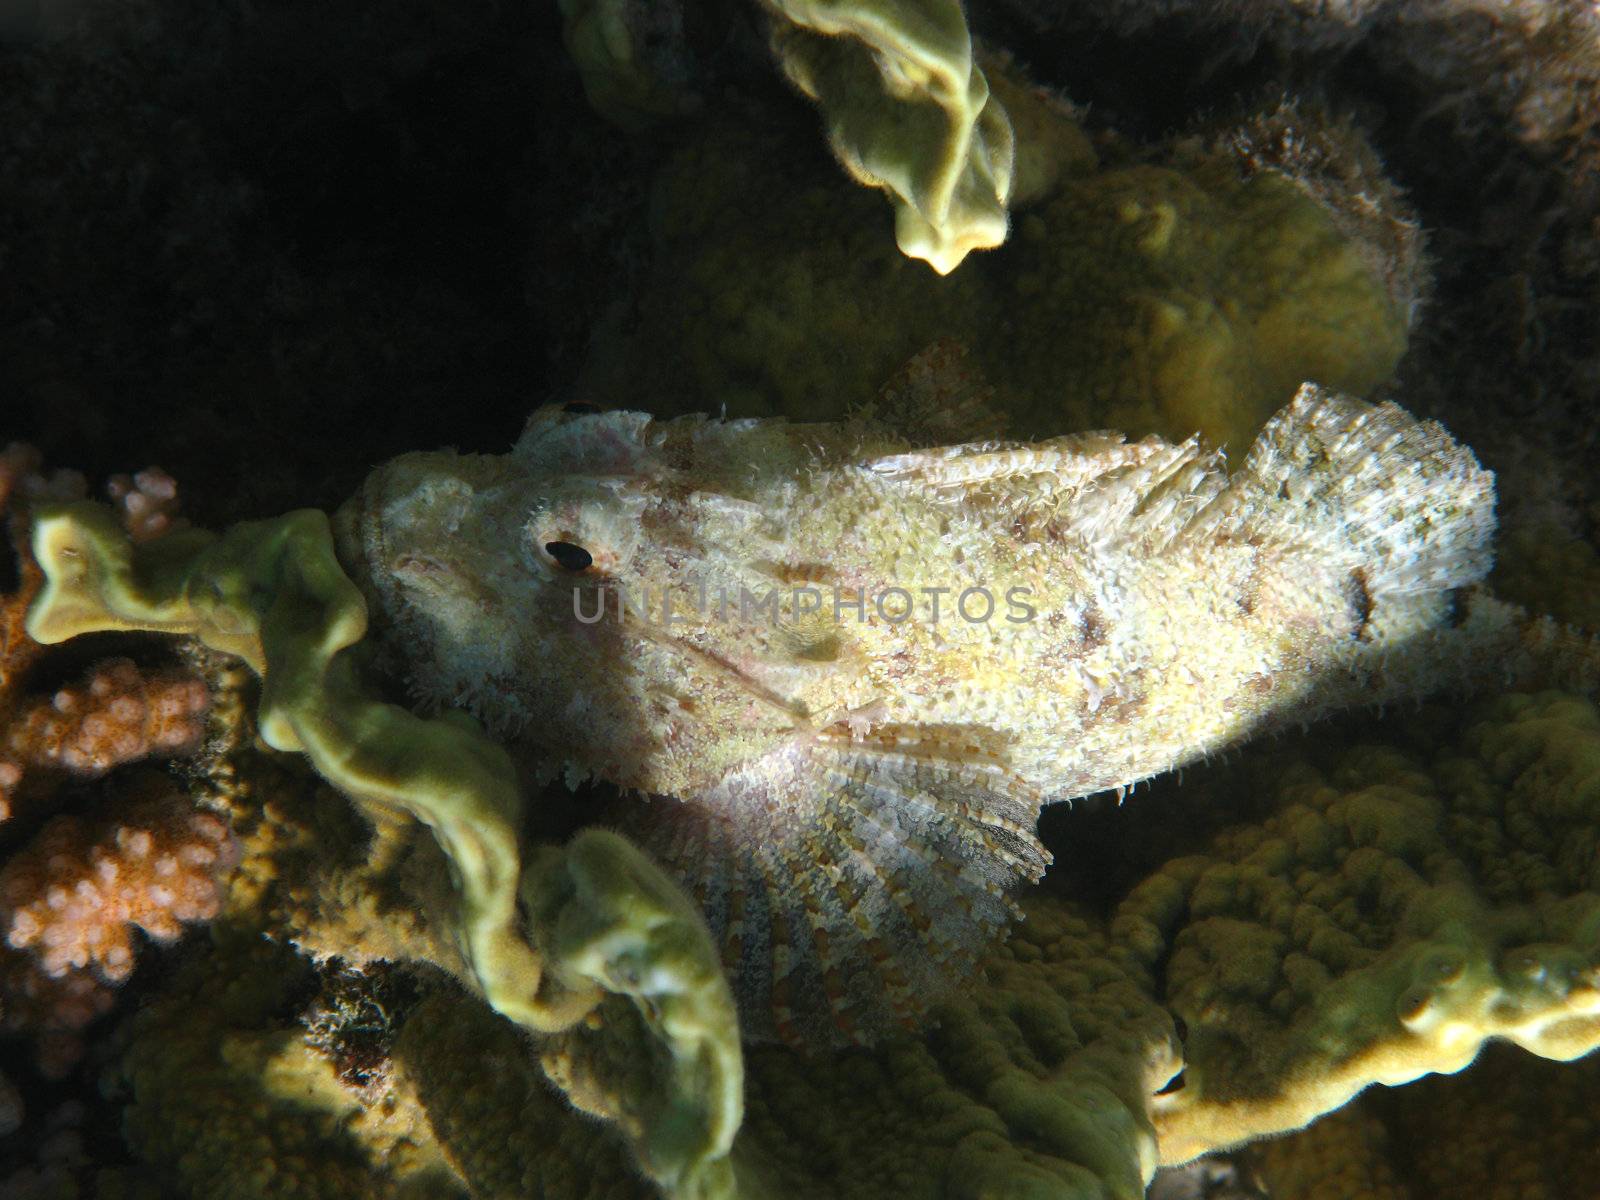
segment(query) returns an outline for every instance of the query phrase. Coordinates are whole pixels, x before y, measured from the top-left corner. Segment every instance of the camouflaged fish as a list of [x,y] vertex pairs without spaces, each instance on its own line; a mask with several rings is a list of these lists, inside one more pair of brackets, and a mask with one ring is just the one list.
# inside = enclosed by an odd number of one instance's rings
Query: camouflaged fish
[[1264,429],[1235,472],[1203,445],[1093,433],[1023,444],[998,440],[920,448],[864,420],[823,425],[541,409],[509,456],[414,453],[382,466],[337,519],[342,553],[404,657],[417,696],[436,706],[463,706],[570,782],[593,776],[633,794],[629,831],[681,875],[721,942],[748,1035],[813,1045],[868,1040],[918,1018],[1015,912],[1007,890],[1040,877],[1051,858],[1034,834],[1041,806],[1135,783],[1269,730],[1335,710],[1439,690],[1518,654],[1517,612],[1472,588],[1491,567],[1493,477],[1438,424],[1306,386]]

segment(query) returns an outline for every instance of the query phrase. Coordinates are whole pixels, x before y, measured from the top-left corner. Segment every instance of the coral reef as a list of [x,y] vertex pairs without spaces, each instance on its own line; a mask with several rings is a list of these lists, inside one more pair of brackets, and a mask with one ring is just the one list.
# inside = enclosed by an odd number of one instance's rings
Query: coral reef
[[[46,696],[31,695],[37,676],[50,666],[45,650],[25,633],[24,615],[43,581],[27,539],[29,518],[37,504],[81,496],[85,481],[73,472],[42,475],[38,453],[14,444],[0,454],[0,505],[14,553],[16,588],[0,599],[0,815],[10,836],[0,866],[0,926],[7,948],[0,951],[0,1025],[32,1036],[37,1069],[50,1078],[64,1075],[83,1054],[82,1031],[113,1006],[115,988],[129,978],[136,958],[135,928],[160,943],[177,939],[184,925],[213,917],[220,907],[219,880],[233,864],[233,844],[228,828],[158,776],[118,781],[116,801],[89,816],[57,815],[33,827],[66,794],[124,764],[193,752],[204,734],[210,694],[189,667],[140,668],[126,657],[103,658]],[[109,489],[132,536],[147,540],[173,525],[177,490],[169,476],[149,470],[138,477],[114,479]]]
[[[1010,239],[941,278],[893,245],[880,198],[839,178],[807,102],[786,88],[748,0],[570,0],[568,52],[556,8],[403,0],[375,21],[361,7],[85,1],[2,13],[0,384],[12,430],[95,476],[159,457],[209,526],[344,498],[375,462],[424,446],[497,451],[536,395],[667,412],[834,418],[859,407],[943,402],[877,393],[881,382],[930,343],[957,338],[980,385],[958,390],[960,438],[1112,427],[1242,444],[1308,373],[1349,391],[1382,391],[1443,424],[1500,476],[1499,596],[1590,629],[1596,623],[1595,312],[1600,293],[1596,14],[1577,0],[1322,4],[1255,0],[972,1],[970,58],[1014,135]],[[1230,1158],[1239,1170],[1156,1176],[1179,1195],[1331,1195],[1571,1197],[1592,1188],[1594,1056],[1563,1063],[1499,1045],[1465,1068],[1485,1033],[1563,1056],[1591,1044],[1595,730],[1588,701],[1548,695],[1399,709],[1277,741],[1048,820],[1040,836],[1060,865],[1021,900],[1026,917],[925,1036],[838,1054],[749,1053],[733,1171],[698,1178],[746,1196],[1138,1195],[1156,1163],[1302,1121],[1369,1081],[1461,1069],[1359,1094],[1333,1117]],[[214,924],[114,991],[89,967],[52,980],[29,949],[0,964],[5,1015],[37,1039],[0,1046],[27,1096],[1,1082],[0,1193],[25,1197],[252,1195],[645,1197],[695,1185],[670,1171],[707,1146],[696,1103],[679,1145],[647,1144],[651,1124],[670,1126],[671,1013],[625,991],[659,946],[601,949],[631,916],[549,955],[565,900],[520,934],[549,963],[568,954],[609,993],[566,1033],[532,1035],[426,963],[476,987],[451,853],[408,810],[346,798],[304,762],[256,738],[261,686],[250,672],[189,651],[214,695],[202,753],[164,773],[234,827],[239,856]],[[62,689],[83,692],[108,654],[175,683],[169,637],[126,635],[45,651],[19,633],[32,567],[23,559],[0,611],[0,730]],[[92,830],[112,829],[129,768],[96,781],[20,760],[0,769],[15,812],[0,828],[0,861],[18,854],[59,805]],[[521,782],[521,822],[488,822],[514,869],[570,899],[597,881],[528,847],[562,843],[616,798],[592,787],[570,797]],[[84,1069],[46,1086],[26,1063],[117,996],[140,1001],[92,1028]],[[136,538],[171,528],[166,484],[150,475],[117,483],[118,521]],[[624,120],[651,120],[647,136],[626,136],[596,119],[568,55],[600,52]],[[5,454],[0,489],[72,501],[85,485]],[[853,46],[857,98],[889,80]],[[250,582],[221,611],[285,594]],[[1180,220],[1158,256],[1165,204]]]
[[[1554,694],[1422,711],[1408,749],[1323,747],[1306,738],[1283,761],[1247,760],[1200,783],[1140,798],[1170,825],[1166,841],[1203,853],[1177,856],[1151,872],[1130,860],[1127,891],[1108,907],[1047,888],[1024,898],[1025,919],[926,1036],[824,1058],[771,1046],[750,1052],[747,1112],[734,1152],[741,1196],[989,1195],[999,1185],[1069,1196],[1139,1197],[1158,1162],[1304,1120],[1343,1101],[1342,1087],[1464,1067],[1486,1036],[1515,1032],[1537,1053],[1567,1057],[1600,1039],[1593,986],[1559,968],[1570,952],[1546,943],[1541,974],[1523,949],[1550,914],[1596,906],[1592,862],[1572,830],[1592,828],[1592,762],[1600,751],[1600,715],[1590,703]],[[129,1066],[142,1145],[154,1161],[174,1161],[160,1115],[223,1108],[244,1124],[214,1123],[201,1135],[211,1156],[253,1144],[258,1162],[287,1156],[289,1177],[260,1194],[286,1197],[306,1154],[329,1163],[326,1196],[398,1186],[378,1164],[400,1129],[409,1149],[389,1162],[445,1162],[470,1195],[644,1196],[619,1148],[594,1123],[564,1107],[544,1080],[571,1059],[560,1038],[529,1045],[476,998],[426,974],[410,999],[388,1000],[381,1019],[359,1007],[378,985],[329,972],[299,1021],[284,1022],[283,988],[306,973],[281,951],[254,950],[274,986],[240,965],[224,939],[220,963],[198,958],[144,1026]],[[1354,1182],[1403,1200],[1450,1194],[1445,1182],[1411,1193],[1421,1177],[1371,1118],[1352,1111],[1268,1151],[1261,1168],[1283,1200]],[[181,1036],[209,1063],[206,1043],[224,1035],[232,1100],[176,1084],[186,1076],[168,1049]],[[1291,909],[1313,952],[1257,954],[1282,906],[1268,885],[1276,872],[1304,897]],[[1205,827],[1170,815],[1240,789],[1253,792],[1266,819]],[[316,1106],[331,1105],[310,1132],[281,1123],[287,1084],[319,1056]],[[355,1075],[333,1029],[352,1007],[365,1027]],[[1448,1030],[1423,1018],[1490,985],[1500,990],[1496,1009],[1456,1002]],[[1461,973],[1438,970],[1437,921],[1457,931]],[[1460,818],[1434,823],[1442,792],[1468,800]],[[1087,815],[1122,826],[1151,817],[1129,807]],[[220,1035],[181,1014],[224,1011]],[[209,1172],[185,1166],[192,1194],[207,1195]],[[1475,1067],[1447,1085],[1473,1097]],[[1388,1104],[1411,1103],[1406,1089],[1362,1102]],[[1505,1140],[1475,1133],[1487,1153]],[[358,1100],[367,1116],[341,1124]],[[603,1021],[630,1020],[626,1003]],[[1139,848],[1159,863],[1166,847]],[[1549,905],[1517,900],[1544,891]],[[1398,888],[1399,899],[1360,890]],[[1262,1058],[1240,1053],[1259,1040]]]
[[[1489,569],[1493,481],[1439,426],[1307,386],[1266,427],[1232,474],[1197,446],[1103,435],[908,450],[895,430],[864,423],[653,421],[645,414],[538,411],[507,456],[412,453],[379,468],[334,521],[339,553],[368,600],[378,643],[419,703],[472,712],[541,778],[594,779],[652,799],[606,813],[695,895],[722,950],[746,1037],[810,1046],[867,1041],[919,1018],[1012,916],[1004,890],[1039,878],[1048,862],[1032,831],[1043,808],[1182,768],[1243,740],[1364,703],[1390,703],[1461,687],[1595,677],[1600,654],[1474,589]],[[65,603],[55,550],[39,621]],[[1575,651],[1572,662],[1549,663],[1551,647]]]
[[[1572,1058],[1600,1045],[1600,988],[1593,977],[1600,908],[1592,851],[1592,763],[1600,754],[1600,716],[1591,704],[1554,694],[1498,700],[1426,761],[1389,748],[1352,750],[1321,773],[1272,763],[1274,804],[1262,821],[1221,832],[1137,882],[1107,916],[1045,895],[1027,902],[1025,921],[985,964],[986,987],[937,1010],[935,1033],[824,1069],[795,1052],[751,1052],[749,1111],[733,1153],[741,1176],[789,1195],[875,1195],[888,1188],[973,1194],[998,1180],[1043,1182],[1137,1197],[1157,1165],[1305,1123],[1370,1085],[1466,1067],[1486,1038],[1507,1038],[1544,1057]],[[533,856],[519,877],[532,940],[496,923],[497,890],[520,873],[513,840],[498,867],[483,853],[500,801],[496,748],[462,725],[425,721],[364,699],[345,650],[352,619],[320,514],[242,526],[220,539],[193,531],[136,550],[103,509],[77,504],[44,511],[36,522],[36,548],[48,580],[29,625],[44,640],[102,627],[190,631],[263,670],[262,724],[270,744],[299,749],[347,794],[414,812],[432,825],[459,872],[460,928],[475,982],[495,1007],[538,1033],[541,1069],[580,1110],[608,1119],[668,1195],[733,1195],[724,1150],[740,1125],[742,1080],[729,997],[700,923],[679,892],[620,838],[591,831]],[[793,1131],[811,1111],[837,1113],[860,1146],[837,1160],[820,1145],[795,1156]],[[240,595],[244,579],[297,619],[251,622],[244,607],[190,608],[185,595]],[[918,1142],[882,1089],[940,1112],[933,1140]],[[429,775],[408,753],[429,745]],[[546,975],[565,982],[540,995]]]

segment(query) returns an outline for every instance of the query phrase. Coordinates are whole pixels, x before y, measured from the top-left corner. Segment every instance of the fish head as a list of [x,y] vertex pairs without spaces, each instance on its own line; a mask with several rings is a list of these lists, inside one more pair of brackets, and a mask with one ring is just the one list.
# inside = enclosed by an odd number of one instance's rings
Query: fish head
[[739,423],[657,422],[640,412],[571,413],[552,406],[535,413],[513,455],[407,454],[380,467],[335,518],[341,557],[373,607],[387,660],[425,709],[462,708],[573,782],[590,777],[653,794],[686,795],[807,729],[820,681],[838,658],[838,638],[820,626],[785,619],[750,576],[764,545],[758,506],[709,482],[697,466],[696,436],[716,424],[714,457],[726,467]]

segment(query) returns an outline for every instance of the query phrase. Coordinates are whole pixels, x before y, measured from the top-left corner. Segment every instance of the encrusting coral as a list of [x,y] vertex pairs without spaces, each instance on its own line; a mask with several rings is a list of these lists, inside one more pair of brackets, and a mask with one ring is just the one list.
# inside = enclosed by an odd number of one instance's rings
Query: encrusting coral
[[1398,1174],[1404,1175],[1416,1200],[1475,1194],[1487,1200],[1562,1200],[1590,1189],[1600,1167],[1600,1149],[1592,1100],[1600,1080],[1600,1058],[1593,1056],[1566,1066],[1530,1059],[1509,1048],[1494,1048],[1467,1075],[1435,1077],[1389,1095],[1373,1096],[1367,1110],[1377,1113],[1389,1129]]
[[1327,777],[1291,775],[1280,788],[1281,808],[1260,824],[1219,837],[1206,855],[1176,859],[1131,893],[1113,921],[1120,942],[1164,963],[1166,1003],[1187,1025],[1185,1086],[1156,1105],[1165,1155],[1178,1158],[1307,1122],[1374,1082],[1394,1084],[1467,1066],[1488,1037],[1509,1040],[1545,1058],[1573,1059],[1600,1046],[1600,871],[1593,853],[1600,721],[1592,704],[1559,694],[1508,697],[1486,707],[1456,741],[1425,764],[1391,749],[1353,749]]
[[1266,1140],[1251,1148],[1243,1158],[1265,1182],[1272,1200],[1340,1200],[1353,1195],[1381,1197],[1385,1200],[1443,1200],[1477,1194],[1488,1200],[1557,1200],[1589,1193],[1600,1162],[1592,1100],[1600,1075],[1600,1055],[1567,1065],[1542,1061],[1508,1047],[1490,1047],[1469,1072],[1431,1077],[1403,1089],[1368,1092],[1352,1104],[1290,1137]]
[[1357,1104],[1333,1112],[1293,1137],[1265,1140],[1249,1154],[1273,1200],[1343,1200],[1358,1196],[1366,1200],[1413,1200],[1410,1192],[1388,1159],[1388,1135],[1381,1122]]
[[[452,1169],[442,1157],[408,1081],[391,1077],[369,1080],[366,1088],[347,1086],[326,1046],[293,1014],[317,980],[294,952],[224,923],[215,928],[212,955],[187,963],[160,998],[133,1018],[133,1046],[120,1065],[117,1085],[128,1097],[127,1134],[134,1147],[153,1160],[172,1163],[171,1181],[194,1197],[313,1197],[319,1200],[443,1200],[464,1195]],[[239,1153],[244,1145],[255,1147],[247,1159]]]

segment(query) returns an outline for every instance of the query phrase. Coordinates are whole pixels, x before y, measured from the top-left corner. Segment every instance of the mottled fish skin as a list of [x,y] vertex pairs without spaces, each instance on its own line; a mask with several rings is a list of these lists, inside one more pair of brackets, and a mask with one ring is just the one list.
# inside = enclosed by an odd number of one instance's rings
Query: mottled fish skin
[[[465,708],[571,782],[593,776],[640,795],[630,831],[681,874],[721,940],[748,1034],[815,1046],[871,1040],[917,1019],[1015,912],[1007,890],[1041,875],[1050,858],[1033,833],[1040,806],[1141,781],[1288,722],[1446,688],[1481,670],[1484,648],[1507,645],[1516,612],[1471,589],[1490,569],[1493,478],[1437,424],[1307,386],[1264,430],[1235,473],[1202,445],[1092,433],[1034,443],[990,442],[920,449],[864,421],[825,425],[539,410],[510,455],[409,454],[380,468],[337,519],[342,552],[402,655],[419,701]],[[779,619],[750,601],[779,594]]]

